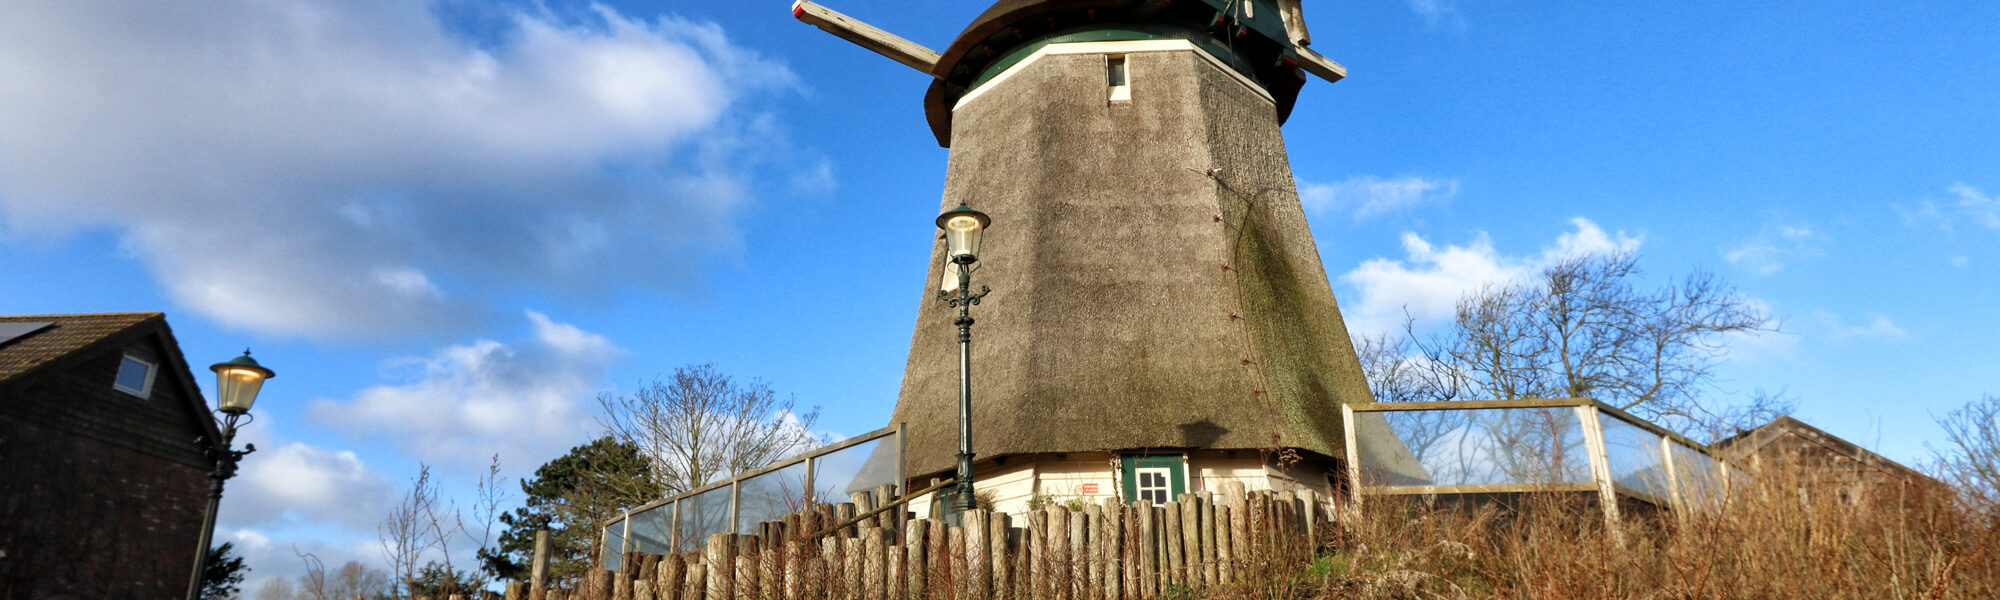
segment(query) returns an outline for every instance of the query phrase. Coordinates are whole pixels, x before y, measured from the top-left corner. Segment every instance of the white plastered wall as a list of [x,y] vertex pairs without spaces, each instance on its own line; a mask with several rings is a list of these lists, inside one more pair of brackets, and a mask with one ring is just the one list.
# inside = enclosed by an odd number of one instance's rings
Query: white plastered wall
[[[1081,500],[1088,503],[1099,503],[1105,498],[1122,497],[1122,484],[1116,455],[1109,453],[1069,453],[1059,454],[1008,456],[1004,464],[985,463],[978,465],[976,485],[980,495],[991,497],[998,511],[1016,515],[1026,513],[1031,500],[1038,494],[1052,501]],[[1280,491],[1313,490],[1321,499],[1332,500],[1333,494],[1326,476],[1332,465],[1318,460],[1302,460],[1286,468],[1266,464],[1266,459],[1257,451],[1194,451],[1186,454],[1188,491],[1221,493],[1230,481],[1242,483],[1247,491],[1273,490]],[[931,496],[926,495],[909,502],[909,510],[920,516],[929,515]],[[913,483],[916,490],[928,486],[928,481]]]

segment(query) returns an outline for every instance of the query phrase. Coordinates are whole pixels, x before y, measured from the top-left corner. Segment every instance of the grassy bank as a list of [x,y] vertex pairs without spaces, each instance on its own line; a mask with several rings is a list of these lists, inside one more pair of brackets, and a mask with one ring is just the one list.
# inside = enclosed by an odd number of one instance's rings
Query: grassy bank
[[1836,493],[1802,494],[1796,478],[1776,475],[1736,494],[1714,513],[1677,515],[1630,510],[1615,535],[1590,496],[1539,496],[1467,506],[1428,502],[1421,498],[1376,498],[1313,553],[1306,545],[1255,560],[1268,561],[1262,579],[1209,595],[1214,598],[1468,598],[1623,599],[1717,598],[1800,599],[1859,598],[1906,599],[2000,599],[2000,514],[1958,504],[1943,487],[1915,485],[1875,490],[1863,503],[1845,503]]

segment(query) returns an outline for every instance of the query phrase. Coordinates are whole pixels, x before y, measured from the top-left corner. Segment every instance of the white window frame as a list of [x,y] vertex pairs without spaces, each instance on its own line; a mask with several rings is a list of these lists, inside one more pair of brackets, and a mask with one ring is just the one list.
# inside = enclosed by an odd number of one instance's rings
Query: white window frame
[[[1167,501],[1172,501],[1172,467],[1136,467],[1134,471],[1135,485],[1135,495],[1140,499],[1152,500],[1146,496],[1147,490],[1159,490],[1165,500],[1155,502],[1155,504],[1163,504]],[[1161,485],[1154,487],[1144,486],[1144,474],[1157,474],[1161,479]]]
[[1131,64],[1125,54],[1110,54],[1106,57],[1106,71],[1108,79],[1115,63],[1119,76],[1116,83],[1111,84],[1109,88],[1109,101],[1114,103],[1131,101],[1130,83],[1132,78]]
[[[118,371],[114,374],[113,389],[142,398],[148,398],[154,385],[158,370],[158,365],[151,361],[127,353],[122,355]],[[126,361],[131,361],[143,365],[146,369],[142,386],[138,389],[128,387],[119,382],[125,369]]]

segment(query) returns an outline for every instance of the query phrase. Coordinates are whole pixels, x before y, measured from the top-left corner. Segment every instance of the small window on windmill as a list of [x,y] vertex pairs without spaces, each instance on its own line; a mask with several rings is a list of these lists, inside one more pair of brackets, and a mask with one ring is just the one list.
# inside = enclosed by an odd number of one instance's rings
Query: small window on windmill
[[1130,101],[1129,73],[1126,57],[1122,55],[1109,55],[1107,59],[1107,74],[1110,93],[1109,99],[1113,102]]

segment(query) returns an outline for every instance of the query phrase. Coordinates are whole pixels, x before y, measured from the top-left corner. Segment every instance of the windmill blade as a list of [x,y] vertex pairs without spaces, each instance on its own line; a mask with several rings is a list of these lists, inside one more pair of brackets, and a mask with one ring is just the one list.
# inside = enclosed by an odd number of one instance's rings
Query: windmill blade
[[1313,50],[1303,46],[1299,46],[1294,48],[1301,59],[1301,67],[1308,72],[1330,82],[1336,82],[1348,75],[1345,67]]
[[808,0],[798,0],[792,7],[793,14],[798,19],[860,46],[923,72],[929,74],[940,57],[940,53]]

